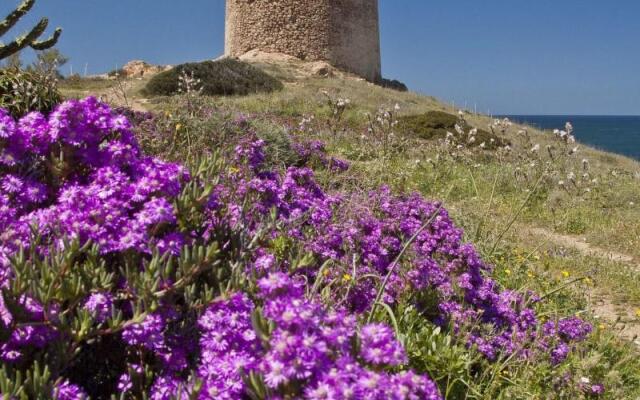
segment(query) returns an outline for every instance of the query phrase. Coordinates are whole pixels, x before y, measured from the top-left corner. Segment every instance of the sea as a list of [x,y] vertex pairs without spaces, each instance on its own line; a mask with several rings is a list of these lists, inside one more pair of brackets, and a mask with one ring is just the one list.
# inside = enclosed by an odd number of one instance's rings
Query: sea
[[581,116],[559,115],[547,116],[529,115],[509,115],[505,116],[514,122],[527,124],[545,130],[564,129],[566,122],[571,122],[574,128],[574,134],[578,142],[603,150],[624,155],[635,159],[640,160],[640,116]]

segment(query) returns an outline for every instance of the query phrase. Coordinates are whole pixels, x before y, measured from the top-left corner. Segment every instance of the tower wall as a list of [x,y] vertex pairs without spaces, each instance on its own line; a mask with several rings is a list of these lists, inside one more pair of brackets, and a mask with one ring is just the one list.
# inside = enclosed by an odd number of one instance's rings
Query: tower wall
[[372,81],[378,80],[381,76],[378,4],[377,0],[227,0],[226,11],[225,54],[229,56],[238,56],[255,49],[267,52],[279,52],[311,61],[323,60]]

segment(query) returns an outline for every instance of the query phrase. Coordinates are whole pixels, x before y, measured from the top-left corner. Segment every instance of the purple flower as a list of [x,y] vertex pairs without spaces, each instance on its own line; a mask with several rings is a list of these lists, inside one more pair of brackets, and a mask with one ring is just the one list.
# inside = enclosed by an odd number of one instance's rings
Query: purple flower
[[13,136],[16,128],[16,124],[14,120],[10,115],[8,111],[0,107],[0,139],[7,139]]
[[155,312],[157,313],[147,315],[141,323],[131,325],[124,329],[122,336],[123,340],[128,344],[132,346],[141,346],[151,350],[156,350],[162,348],[164,345],[164,331],[166,327],[167,319],[165,315],[160,312]]
[[227,399],[233,399],[240,398],[245,389],[241,374],[255,370],[260,349],[259,342],[251,322],[251,314],[254,308],[253,304],[246,295],[239,293],[232,295],[228,300],[213,302],[198,322],[202,334],[200,339],[201,357],[198,373],[199,378],[203,380],[203,392],[212,398]]
[[276,262],[276,258],[272,254],[266,253],[259,256],[255,261],[253,266],[257,271],[266,272],[272,271],[273,268]]
[[169,253],[175,256],[179,255],[185,243],[185,237],[180,233],[176,232],[172,232],[164,236],[156,242],[156,246],[160,254],[164,254]]
[[18,176],[8,174],[3,177],[1,182],[0,187],[3,190],[8,194],[15,194],[19,193],[22,189],[23,185],[23,181]]
[[72,384],[67,380],[64,380],[56,385],[53,392],[53,398],[56,400],[84,400],[88,398],[88,397],[79,386]]
[[361,344],[361,348],[360,352],[363,358],[368,362],[374,365],[390,365],[395,366],[405,364],[408,360],[403,348],[395,338],[393,331],[387,325],[377,324],[370,324],[362,327],[360,334]]
[[85,303],[84,307],[94,318],[97,322],[102,323],[106,321],[110,317],[112,313],[113,301],[113,296],[109,293],[94,293],[89,296]]
[[568,345],[565,343],[559,343],[551,352],[551,359],[553,364],[555,365],[559,364],[564,361],[567,357],[569,353],[570,349]]
[[605,389],[603,384],[595,384],[591,386],[590,390],[591,394],[598,396],[604,394]]
[[170,376],[159,376],[152,386],[149,399],[154,400],[172,400],[177,398],[186,399],[190,398],[190,391],[187,383],[177,378]]

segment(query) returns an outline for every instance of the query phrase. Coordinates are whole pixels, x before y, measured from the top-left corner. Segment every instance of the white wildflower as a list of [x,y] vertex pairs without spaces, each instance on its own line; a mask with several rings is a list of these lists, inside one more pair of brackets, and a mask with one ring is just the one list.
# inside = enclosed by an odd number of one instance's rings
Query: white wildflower
[[565,125],[565,130],[569,133],[567,134],[571,134],[573,131],[573,127],[571,123],[569,122],[568,121]]

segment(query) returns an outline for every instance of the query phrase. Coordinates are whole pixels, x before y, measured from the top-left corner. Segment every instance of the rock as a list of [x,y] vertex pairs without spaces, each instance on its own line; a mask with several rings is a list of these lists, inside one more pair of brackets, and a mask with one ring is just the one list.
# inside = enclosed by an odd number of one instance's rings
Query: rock
[[[342,71],[325,61],[306,61],[291,55],[280,53],[272,53],[259,50],[252,50],[236,58],[242,61],[251,63],[279,65],[285,67],[292,72],[299,78],[312,77],[338,77],[343,78],[347,77],[361,80],[357,75],[352,74]],[[224,56],[218,59],[224,58]]]
[[298,58],[287,54],[279,53],[266,52],[258,50],[251,50],[237,57],[239,60],[247,62],[254,62],[277,63],[284,63],[298,62],[302,61]]
[[149,64],[141,60],[132,60],[123,66],[122,72],[125,77],[141,77],[146,76],[151,74],[155,74],[164,70],[165,68],[161,66],[157,66]]
[[321,61],[311,62],[307,66],[312,75],[316,76],[325,77],[330,77],[334,76],[334,67],[327,62]]

